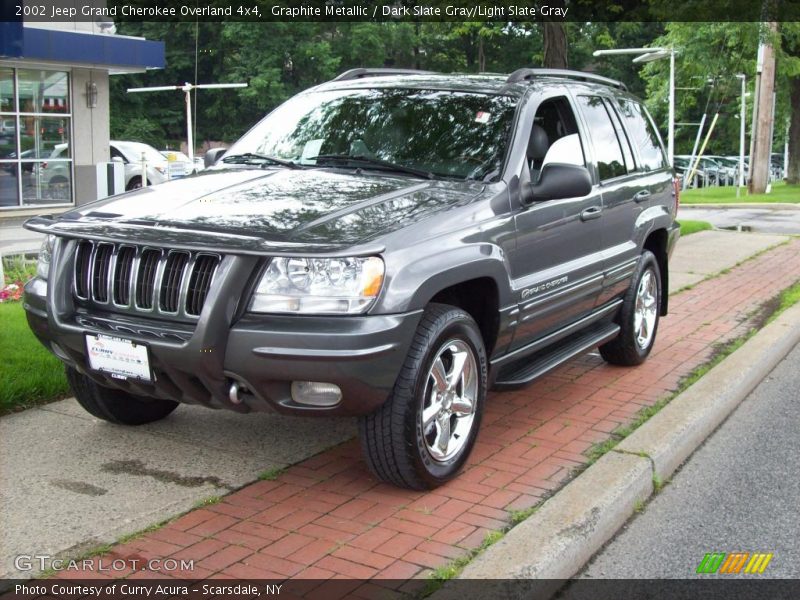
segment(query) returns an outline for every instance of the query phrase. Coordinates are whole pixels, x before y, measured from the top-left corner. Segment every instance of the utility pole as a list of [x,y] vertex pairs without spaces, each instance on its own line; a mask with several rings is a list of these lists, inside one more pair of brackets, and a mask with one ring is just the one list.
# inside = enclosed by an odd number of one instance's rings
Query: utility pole
[[754,134],[753,152],[751,157],[749,190],[749,194],[760,194],[765,193],[769,182],[770,169],[771,137],[774,114],[773,97],[775,86],[775,54],[771,38],[777,31],[777,22],[769,22],[767,26],[767,37],[763,43],[763,66],[758,88],[757,101],[755,108],[757,112],[756,127]]

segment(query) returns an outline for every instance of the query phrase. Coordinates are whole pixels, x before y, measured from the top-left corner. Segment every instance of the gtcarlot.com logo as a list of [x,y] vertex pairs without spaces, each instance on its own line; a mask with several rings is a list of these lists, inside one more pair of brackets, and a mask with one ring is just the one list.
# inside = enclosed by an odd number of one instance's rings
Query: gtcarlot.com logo
[[773,553],[751,553],[747,552],[727,553],[718,552],[716,553],[706,553],[697,568],[695,573],[702,574],[763,574],[773,557]]
[[16,555],[14,563],[16,569],[23,572],[37,570],[98,572],[149,571],[163,572],[178,571],[194,571],[194,560],[165,558],[147,560],[135,557],[119,558],[92,557],[80,559],[61,559],[49,555],[31,554],[33,555]]

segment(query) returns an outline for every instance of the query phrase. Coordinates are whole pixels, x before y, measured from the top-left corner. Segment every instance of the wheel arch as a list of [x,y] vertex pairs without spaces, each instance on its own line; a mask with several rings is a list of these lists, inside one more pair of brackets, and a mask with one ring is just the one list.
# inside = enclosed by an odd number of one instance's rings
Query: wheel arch
[[650,232],[644,242],[643,249],[648,250],[654,254],[659,268],[662,294],[661,295],[659,311],[661,316],[666,316],[668,313],[669,283],[668,260],[668,234],[665,228],[661,228]]

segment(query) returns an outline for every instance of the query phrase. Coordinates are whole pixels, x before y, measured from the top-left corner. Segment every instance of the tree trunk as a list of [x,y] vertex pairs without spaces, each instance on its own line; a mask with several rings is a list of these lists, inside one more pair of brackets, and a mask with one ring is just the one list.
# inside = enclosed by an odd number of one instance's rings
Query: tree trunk
[[786,175],[788,184],[800,184],[800,77],[794,77],[790,81],[791,115],[788,142],[788,149],[789,157],[787,174]]
[[543,23],[544,32],[544,47],[543,66],[547,68],[564,69],[568,68],[567,47],[567,43],[566,32],[563,23],[560,23],[547,21]]

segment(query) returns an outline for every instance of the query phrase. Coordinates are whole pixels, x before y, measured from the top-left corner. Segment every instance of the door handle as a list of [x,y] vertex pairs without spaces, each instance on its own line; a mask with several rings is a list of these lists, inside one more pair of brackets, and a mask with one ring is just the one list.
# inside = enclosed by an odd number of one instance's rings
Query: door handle
[[650,191],[646,190],[642,190],[633,195],[633,199],[635,202],[639,202],[643,201],[647,199],[651,196]]
[[580,217],[582,221],[586,221],[594,219],[600,218],[602,211],[602,206],[593,206],[586,209],[581,212]]

